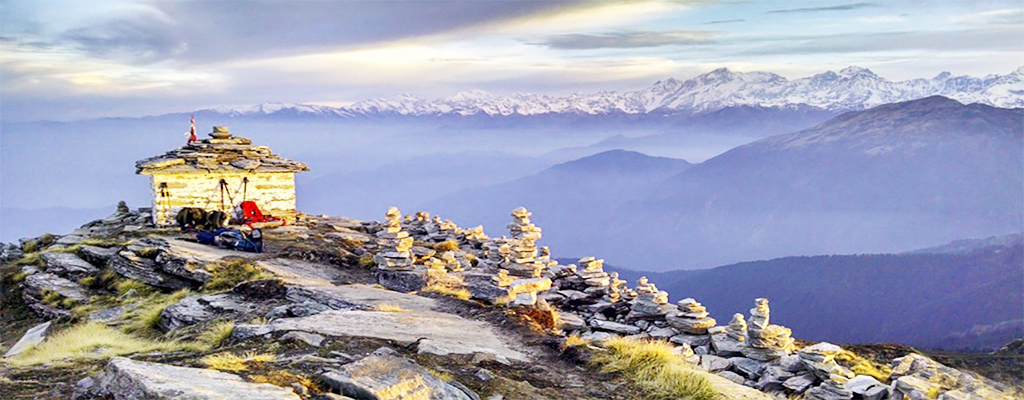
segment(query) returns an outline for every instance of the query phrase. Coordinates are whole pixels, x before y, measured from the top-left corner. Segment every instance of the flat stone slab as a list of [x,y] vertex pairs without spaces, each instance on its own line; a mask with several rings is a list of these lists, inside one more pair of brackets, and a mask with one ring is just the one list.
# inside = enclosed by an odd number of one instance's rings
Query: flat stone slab
[[118,400],[139,399],[214,400],[218,399],[277,400],[301,400],[292,390],[269,384],[260,384],[245,382],[240,376],[208,369],[180,367],[163,364],[137,361],[115,356],[108,364],[107,371],[100,379],[101,388]]
[[47,322],[37,325],[28,330],[16,344],[7,351],[4,355],[5,358],[15,356],[43,342],[51,321],[47,321]]
[[[332,303],[361,305],[373,309],[383,304],[396,305],[407,311],[425,311],[434,310],[436,306],[436,301],[430,298],[382,289],[374,286],[361,284],[351,284],[353,285],[330,286],[311,286],[289,287],[286,297],[293,302],[312,301],[330,306]],[[331,307],[339,309],[351,307]]]
[[83,303],[87,301],[88,295],[85,289],[79,284],[50,273],[36,273],[28,276],[24,282],[26,290],[30,292],[38,298],[44,297],[44,291],[49,291],[57,293],[66,298]]
[[79,276],[96,272],[98,269],[94,266],[74,253],[58,252],[42,252],[41,256],[46,266],[46,271],[62,275],[74,275]]
[[325,265],[296,260],[276,258],[277,259],[265,260],[256,262],[256,265],[275,275],[287,285],[312,286],[329,286],[339,281],[342,277],[341,273],[336,272],[332,266]]
[[248,258],[256,258],[261,256],[261,254],[231,250],[202,244],[174,238],[167,238],[166,241],[168,246],[167,250],[177,256],[189,258],[199,261],[207,262],[216,261],[228,256]]
[[419,352],[441,355],[458,354],[488,353],[511,360],[528,361],[528,356],[511,348],[508,343],[497,335],[487,323],[465,319],[455,315],[433,311],[391,312],[356,310],[329,310],[321,313],[305,317],[276,319],[271,323],[275,331],[301,331],[317,333],[328,336],[352,336],[384,339],[409,344],[419,341]]

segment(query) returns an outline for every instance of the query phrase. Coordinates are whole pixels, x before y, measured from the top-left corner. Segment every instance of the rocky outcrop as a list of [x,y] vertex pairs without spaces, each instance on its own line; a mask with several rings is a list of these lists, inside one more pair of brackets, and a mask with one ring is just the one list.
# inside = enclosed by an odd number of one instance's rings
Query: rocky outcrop
[[469,400],[479,397],[464,386],[443,381],[412,361],[398,356],[395,351],[382,347],[369,356],[335,370],[327,371],[321,375],[322,380],[328,384],[334,392],[359,400],[396,399]]
[[181,367],[114,357],[108,364],[106,371],[99,379],[100,392],[119,400],[149,399],[184,400],[246,399],[251,400],[301,400],[291,389],[264,383],[259,384],[247,382],[237,375],[206,369]]

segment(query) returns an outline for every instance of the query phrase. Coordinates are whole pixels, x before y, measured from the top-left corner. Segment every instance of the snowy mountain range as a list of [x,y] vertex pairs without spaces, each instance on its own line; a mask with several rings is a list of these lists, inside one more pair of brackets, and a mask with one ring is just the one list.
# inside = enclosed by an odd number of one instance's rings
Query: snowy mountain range
[[462,92],[446,98],[429,100],[406,94],[388,98],[367,99],[341,108],[309,104],[269,103],[240,108],[220,107],[203,111],[233,116],[315,116],[344,118],[386,116],[466,116],[479,115],[496,116],[562,114],[699,114],[737,106],[792,108],[808,107],[837,112],[866,109],[879,105],[941,95],[965,104],[978,103],[1004,108],[1024,107],[1024,66],[1006,75],[989,75],[984,77],[956,76],[944,72],[930,79],[917,79],[894,82],[879,76],[867,69],[852,66],[837,72],[829,71],[812,76],[793,80],[768,72],[735,72],[721,68],[684,81],[669,78],[643,90],[626,92],[604,91],[591,94],[573,94],[566,96],[520,93],[504,96],[478,90]]

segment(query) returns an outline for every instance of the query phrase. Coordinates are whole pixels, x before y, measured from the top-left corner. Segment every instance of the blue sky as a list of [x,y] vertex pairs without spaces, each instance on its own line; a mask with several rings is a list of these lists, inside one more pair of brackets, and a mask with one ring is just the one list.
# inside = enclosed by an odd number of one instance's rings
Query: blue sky
[[1024,64],[1024,1],[634,1],[630,2],[476,1],[92,1],[0,0],[0,118],[6,121],[44,119],[66,120],[105,116],[140,116],[212,107],[278,101],[341,105],[368,98],[408,93],[424,97],[444,97],[463,90],[481,89],[497,93],[530,92],[557,94],[603,90],[636,90],[668,77],[685,79],[722,66],[738,71],[771,71],[793,79],[852,65],[868,68],[891,81],[932,76],[946,70],[958,75],[1006,74]]

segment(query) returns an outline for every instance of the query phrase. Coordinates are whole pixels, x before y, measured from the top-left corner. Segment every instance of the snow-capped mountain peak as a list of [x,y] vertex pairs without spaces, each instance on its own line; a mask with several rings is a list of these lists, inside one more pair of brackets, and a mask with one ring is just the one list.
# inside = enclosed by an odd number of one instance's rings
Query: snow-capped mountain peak
[[719,68],[684,81],[671,78],[658,81],[648,88],[626,92],[604,91],[589,94],[581,93],[560,96],[520,93],[505,96],[477,89],[460,92],[445,98],[430,100],[407,94],[359,101],[349,106],[335,108],[308,104],[268,103],[247,107],[214,109],[210,111],[234,115],[272,115],[288,111],[293,114],[349,117],[395,115],[403,116],[484,115],[498,116],[554,114],[587,114],[702,113],[737,106],[780,107],[812,107],[835,111],[860,110],[880,105],[940,95],[965,103],[980,103],[1006,108],[1024,107],[1024,65],[1007,75],[992,75],[981,78],[966,76],[954,76],[946,71],[930,79],[922,78],[896,82],[890,81],[865,68],[851,66],[836,72],[828,71],[808,77],[791,80],[770,72],[735,72],[725,68]]

